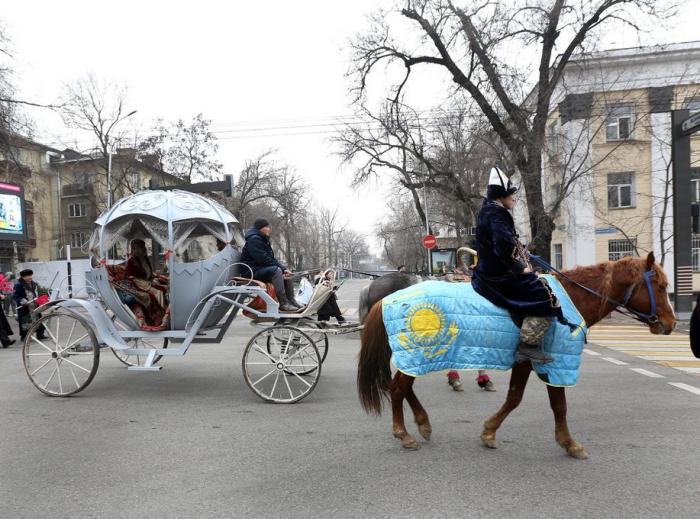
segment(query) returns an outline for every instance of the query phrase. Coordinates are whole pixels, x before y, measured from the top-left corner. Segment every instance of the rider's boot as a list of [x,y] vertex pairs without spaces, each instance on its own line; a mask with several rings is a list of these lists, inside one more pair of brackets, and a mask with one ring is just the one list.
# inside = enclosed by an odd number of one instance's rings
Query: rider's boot
[[272,283],[275,289],[276,296],[279,303],[279,310],[282,312],[296,312],[299,308],[291,303],[287,297],[286,292],[286,282],[283,280],[281,271],[272,278]]
[[551,318],[547,317],[538,317],[528,316],[524,318],[520,333],[520,342],[516,351],[516,362],[529,361],[535,363],[547,363],[552,362],[553,358],[542,350],[542,343],[546,333],[551,323]]

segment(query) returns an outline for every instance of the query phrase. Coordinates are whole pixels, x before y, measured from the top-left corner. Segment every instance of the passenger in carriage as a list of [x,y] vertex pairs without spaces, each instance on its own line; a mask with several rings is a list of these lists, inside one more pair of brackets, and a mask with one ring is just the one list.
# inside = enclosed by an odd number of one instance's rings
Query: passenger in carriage
[[513,207],[517,189],[498,167],[494,167],[491,171],[485,199],[477,219],[476,234],[476,245],[478,260],[472,281],[475,291],[497,306],[504,308],[523,318],[520,334],[520,343],[516,352],[516,360],[543,363],[551,362],[553,358],[542,350],[541,344],[554,316],[563,320],[560,304],[546,280],[535,273],[530,265],[528,253],[519,240],[510,211]]
[[276,259],[270,244],[271,225],[265,218],[259,218],[254,221],[254,226],[246,232],[245,243],[241,255],[240,262],[250,267],[253,273],[253,279],[272,283],[275,289],[281,312],[295,312],[299,310],[299,306],[296,302],[294,296],[294,287],[292,277],[292,273],[287,266]]
[[165,319],[167,315],[167,308],[166,297],[167,287],[161,283],[161,277],[154,270],[148,257],[145,241],[139,239],[135,239],[130,242],[130,255],[126,265],[126,277],[135,290],[132,294],[143,309],[145,322],[149,326],[165,327]]

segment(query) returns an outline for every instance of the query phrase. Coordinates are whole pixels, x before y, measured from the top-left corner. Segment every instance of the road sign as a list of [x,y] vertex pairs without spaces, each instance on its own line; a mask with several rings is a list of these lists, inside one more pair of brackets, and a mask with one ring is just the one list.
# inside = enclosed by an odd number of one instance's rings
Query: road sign
[[437,241],[435,237],[435,236],[428,234],[429,235],[425,235],[422,239],[422,243],[425,248],[429,249],[433,249],[437,245]]
[[684,135],[689,135],[699,130],[700,130],[700,112],[698,112],[689,117],[682,122],[681,128]]

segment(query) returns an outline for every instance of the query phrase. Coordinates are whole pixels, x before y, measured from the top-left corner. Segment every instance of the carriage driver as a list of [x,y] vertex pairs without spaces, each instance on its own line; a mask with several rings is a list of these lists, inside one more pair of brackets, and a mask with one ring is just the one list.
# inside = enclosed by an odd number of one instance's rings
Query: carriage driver
[[479,260],[472,281],[475,291],[497,306],[507,309],[523,319],[520,334],[520,341],[516,354],[516,361],[529,361],[537,363],[548,363],[554,359],[543,351],[541,344],[554,316],[563,321],[562,312],[558,301],[546,280],[534,273],[525,247],[520,243],[510,211],[514,206],[516,189],[510,180],[497,166],[491,169],[486,198],[477,219],[476,234],[476,247]]
[[286,312],[294,312],[300,309],[294,298],[294,289],[291,270],[275,258],[270,242],[271,227],[269,222],[264,218],[256,218],[253,227],[246,232],[244,245],[241,256],[240,261],[250,267],[253,272],[253,278],[260,281],[273,283],[280,306],[280,310]]

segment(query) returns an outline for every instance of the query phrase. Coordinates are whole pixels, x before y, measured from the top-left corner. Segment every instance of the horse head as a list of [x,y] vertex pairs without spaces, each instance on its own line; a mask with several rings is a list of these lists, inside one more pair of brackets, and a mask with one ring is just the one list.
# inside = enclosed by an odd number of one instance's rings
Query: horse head
[[650,252],[646,258],[624,258],[614,263],[615,279],[626,286],[623,303],[625,308],[635,314],[637,318],[648,325],[652,334],[670,334],[676,326],[677,320],[668,295],[668,279],[662,267],[655,262],[654,254]]

